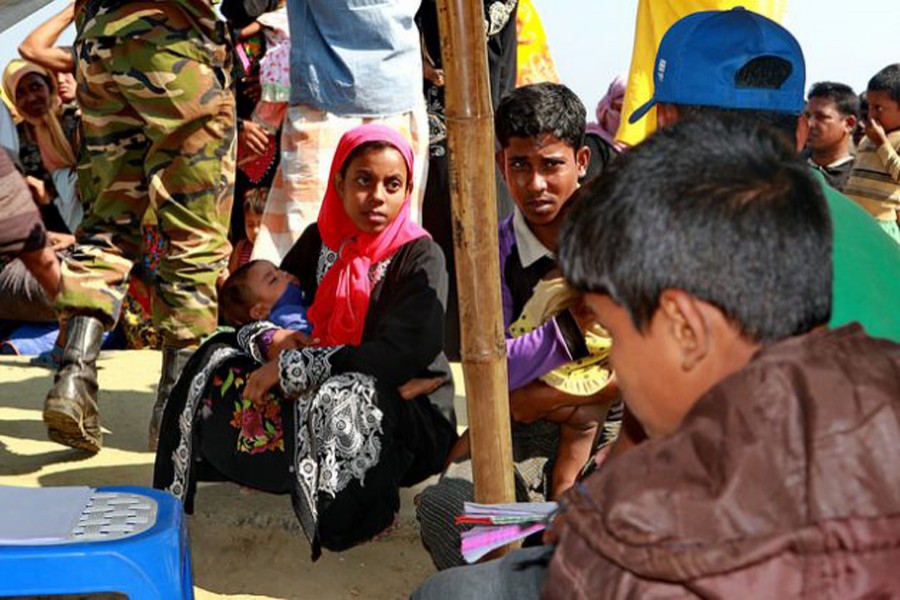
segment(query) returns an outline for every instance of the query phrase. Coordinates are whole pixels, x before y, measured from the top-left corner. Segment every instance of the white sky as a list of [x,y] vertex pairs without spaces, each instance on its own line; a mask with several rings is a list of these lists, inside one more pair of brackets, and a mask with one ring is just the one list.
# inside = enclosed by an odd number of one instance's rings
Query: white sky
[[[900,60],[900,52],[895,44],[900,26],[900,3],[896,0],[859,0],[849,3],[845,0],[788,0],[786,25],[800,41],[807,61],[807,90],[813,82],[825,80],[840,81],[850,85],[858,92],[863,90],[869,78],[882,67]],[[576,91],[588,107],[588,115],[593,114],[593,107],[605,91],[610,80],[618,73],[624,74],[629,68],[637,0],[532,0],[543,20],[557,68],[564,82]],[[0,34],[0,63],[4,68],[8,61],[17,56],[16,46],[34,27],[65,6],[67,0],[57,0],[18,25]],[[71,42],[71,34],[67,34],[62,41]]]

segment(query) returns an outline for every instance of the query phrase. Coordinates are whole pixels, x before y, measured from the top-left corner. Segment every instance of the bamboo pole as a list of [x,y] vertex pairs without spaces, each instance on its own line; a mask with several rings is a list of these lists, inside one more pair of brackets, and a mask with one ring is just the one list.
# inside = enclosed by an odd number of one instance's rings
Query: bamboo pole
[[476,501],[490,503],[515,501],[505,345],[501,304],[495,176],[493,120],[488,68],[483,0],[437,0],[443,69],[445,73],[445,99],[448,134],[452,220],[459,300],[462,363],[466,384],[470,445],[473,462]]

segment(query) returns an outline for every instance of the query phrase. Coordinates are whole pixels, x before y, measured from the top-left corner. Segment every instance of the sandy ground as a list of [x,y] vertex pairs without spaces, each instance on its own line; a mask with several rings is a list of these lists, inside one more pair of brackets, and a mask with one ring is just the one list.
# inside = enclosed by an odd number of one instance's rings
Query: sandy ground
[[[395,528],[381,538],[340,554],[326,552],[318,562],[311,563],[309,546],[294,516],[288,497],[246,492],[231,483],[201,484],[195,502],[196,512],[189,520],[197,598],[244,598],[383,599],[403,598],[434,570],[420,543],[411,500],[422,486],[404,491],[402,508]],[[42,401],[53,380],[49,370],[27,365],[28,358],[0,356],[0,485],[41,486],[80,485],[151,485],[153,455],[146,450],[146,430],[160,368],[160,354],[152,351],[104,352],[98,362],[100,373],[100,406],[105,437],[103,450],[93,458],[47,441],[41,417]],[[460,409],[465,399],[457,397]]]

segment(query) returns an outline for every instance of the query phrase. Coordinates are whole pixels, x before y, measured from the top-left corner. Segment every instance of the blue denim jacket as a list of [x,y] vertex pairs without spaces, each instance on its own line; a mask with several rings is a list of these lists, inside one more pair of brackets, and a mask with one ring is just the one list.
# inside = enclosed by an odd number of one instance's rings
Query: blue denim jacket
[[342,116],[385,116],[412,110],[422,93],[422,68],[418,29],[413,20],[422,0],[288,0],[291,41],[291,104],[304,104]]

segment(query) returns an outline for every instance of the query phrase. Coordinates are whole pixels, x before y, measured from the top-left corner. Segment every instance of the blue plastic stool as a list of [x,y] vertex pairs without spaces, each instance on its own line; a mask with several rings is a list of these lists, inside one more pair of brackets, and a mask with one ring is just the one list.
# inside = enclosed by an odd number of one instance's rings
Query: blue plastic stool
[[0,596],[110,592],[125,593],[132,600],[155,600],[194,599],[189,543],[181,503],[169,493],[143,487],[105,487],[96,489],[68,541],[27,546],[0,545]]

